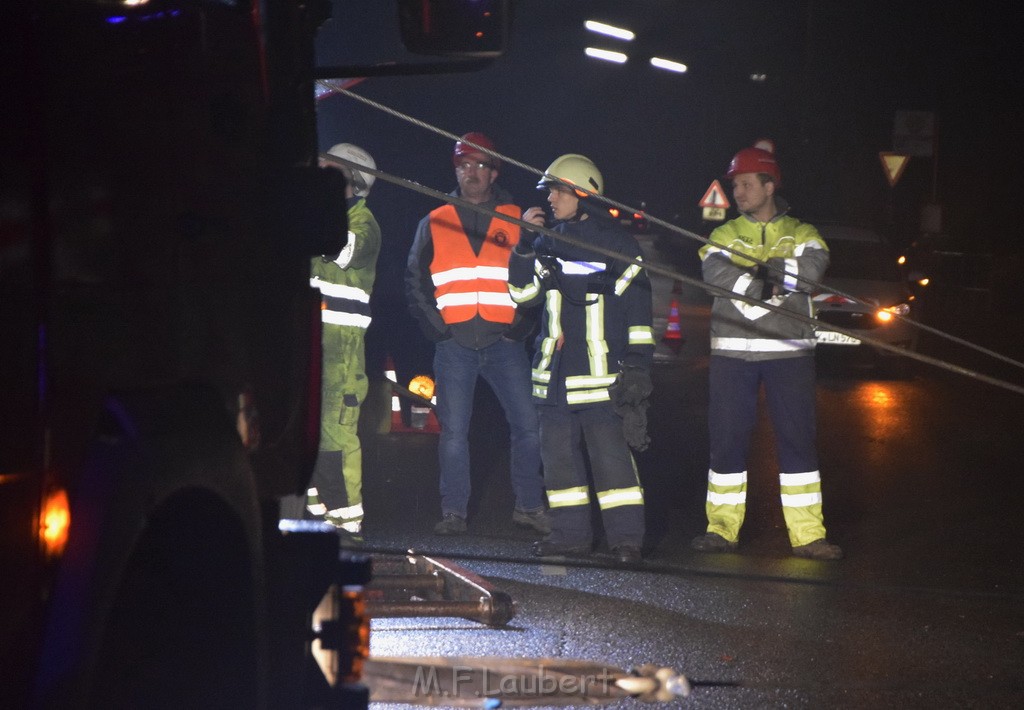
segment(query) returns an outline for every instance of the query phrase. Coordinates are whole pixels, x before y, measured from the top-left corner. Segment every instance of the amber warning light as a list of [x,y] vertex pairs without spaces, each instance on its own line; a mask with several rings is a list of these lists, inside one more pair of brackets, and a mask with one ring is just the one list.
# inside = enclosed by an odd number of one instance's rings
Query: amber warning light
[[408,387],[410,391],[428,400],[432,399],[434,395],[435,385],[433,379],[425,375],[418,375],[411,380]]
[[46,553],[51,556],[58,556],[62,554],[66,546],[68,538],[71,518],[68,497],[66,491],[58,488],[47,495],[40,514],[40,536]]

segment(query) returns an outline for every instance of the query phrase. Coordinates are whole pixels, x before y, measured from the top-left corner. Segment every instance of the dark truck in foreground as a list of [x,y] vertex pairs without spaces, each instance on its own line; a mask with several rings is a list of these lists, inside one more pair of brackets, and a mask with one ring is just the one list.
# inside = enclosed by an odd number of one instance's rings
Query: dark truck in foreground
[[[366,707],[366,690],[356,682],[369,639],[358,590],[370,577],[369,561],[340,555],[334,534],[281,534],[277,527],[281,498],[304,492],[317,452],[319,430],[320,300],[307,281],[310,257],[339,252],[347,235],[341,172],[317,167],[314,37],[333,10],[328,0],[16,0],[5,12],[5,127],[0,140],[0,541],[0,707]],[[434,5],[456,16],[474,3],[419,1],[381,5],[418,33],[422,51],[431,51],[447,24],[425,20]]]

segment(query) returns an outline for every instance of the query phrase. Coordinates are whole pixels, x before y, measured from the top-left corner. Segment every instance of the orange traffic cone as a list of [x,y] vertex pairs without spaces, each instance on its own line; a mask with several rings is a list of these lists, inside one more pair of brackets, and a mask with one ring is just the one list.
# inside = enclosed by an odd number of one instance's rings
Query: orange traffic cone
[[664,341],[682,340],[680,319],[678,299],[674,297],[671,302],[668,319],[667,320],[667,326],[663,338]]
[[[390,429],[392,433],[403,431],[407,430],[402,420],[401,403],[397,391],[392,388],[391,407],[391,425]],[[397,383],[397,378],[392,357],[388,355],[385,361],[385,377],[393,383]]]
[[678,298],[673,298],[671,302],[669,314],[667,321],[667,326],[662,338],[663,341],[678,355],[682,345],[682,338],[680,320]]

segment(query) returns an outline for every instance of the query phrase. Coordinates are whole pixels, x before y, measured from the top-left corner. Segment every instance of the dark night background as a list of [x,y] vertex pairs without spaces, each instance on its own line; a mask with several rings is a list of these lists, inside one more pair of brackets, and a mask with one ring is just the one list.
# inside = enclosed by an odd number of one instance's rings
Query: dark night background
[[[637,207],[644,201],[650,214],[703,235],[716,225],[702,223],[698,202],[713,179],[720,178],[734,152],[763,136],[775,140],[784,182],[782,192],[799,218],[857,223],[877,228],[902,247],[919,237],[921,209],[933,200],[941,206],[943,243],[994,253],[998,263],[1016,264],[1020,238],[1017,221],[1016,167],[1024,158],[1021,124],[1024,60],[1018,48],[1021,25],[1008,4],[845,2],[817,0],[639,1],[521,0],[516,3],[508,53],[479,72],[433,76],[370,78],[353,91],[457,135],[474,129],[490,134],[504,154],[542,170],[559,154],[576,151],[592,157],[603,172],[609,197]],[[346,140],[368,148],[381,169],[445,192],[454,187],[450,140],[339,95],[318,102],[321,148]],[[394,15],[380,12],[380,0],[335,0],[335,19],[323,28],[318,45],[320,65],[362,64],[411,58],[399,41]],[[437,204],[431,199],[379,180],[369,201],[385,236],[374,313],[402,326],[401,270],[418,220]],[[894,189],[888,186],[878,153],[893,150],[894,119],[898,111],[932,112],[938,136],[934,158],[913,157]],[[534,175],[510,166],[499,179],[524,205],[543,204]],[[634,29],[638,39],[627,44],[584,31],[586,18]],[[587,45],[628,51],[633,58],[625,66],[598,62],[582,55]],[[689,73],[677,75],[651,69],[646,59],[654,53],[687,63]],[[700,244],[673,235],[686,259]],[[766,73],[766,82],[751,82],[753,72]]]

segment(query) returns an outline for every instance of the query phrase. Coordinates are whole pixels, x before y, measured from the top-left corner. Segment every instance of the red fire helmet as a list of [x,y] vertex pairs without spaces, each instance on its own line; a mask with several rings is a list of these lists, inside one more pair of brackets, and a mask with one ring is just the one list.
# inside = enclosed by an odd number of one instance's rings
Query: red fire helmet
[[469,155],[484,155],[487,161],[496,167],[500,167],[500,160],[493,156],[487,155],[469,143],[494,151],[497,150],[493,141],[485,134],[478,132],[470,132],[465,134],[456,142],[453,155],[453,163],[456,165]]
[[766,139],[761,139],[753,147],[745,148],[736,153],[732,159],[726,174],[726,178],[733,178],[737,175],[747,173],[763,173],[770,176],[777,186],[781,186],[781,173],[774,155],[774,143]]

